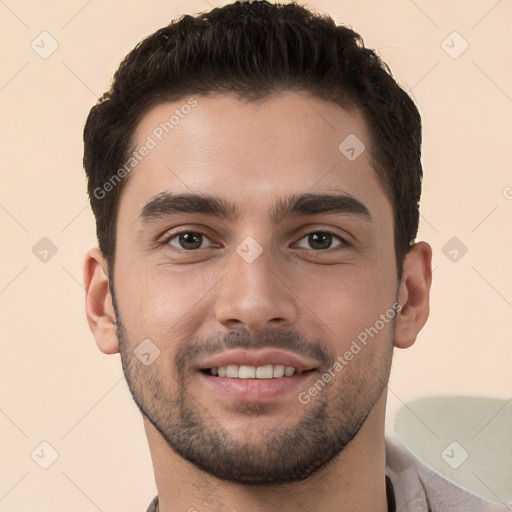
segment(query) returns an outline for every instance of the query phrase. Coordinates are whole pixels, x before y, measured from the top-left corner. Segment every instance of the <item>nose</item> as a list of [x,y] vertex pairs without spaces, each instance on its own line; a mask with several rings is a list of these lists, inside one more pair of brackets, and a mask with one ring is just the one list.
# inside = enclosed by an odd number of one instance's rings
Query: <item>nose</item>
[[245,261],[237,252],[233,254],[229,271],[220,282],[217,287],[217,296],[215,306],[215,312],[218,322],[228,329],[243,327],[251,331],[257,331],[270,327],[289,327],[294,324],[298,316],[299,299],[293,283],[289,279],[290,272],[282,267],[283,263],[271,255],[271,251],[263,251],[253,262]]

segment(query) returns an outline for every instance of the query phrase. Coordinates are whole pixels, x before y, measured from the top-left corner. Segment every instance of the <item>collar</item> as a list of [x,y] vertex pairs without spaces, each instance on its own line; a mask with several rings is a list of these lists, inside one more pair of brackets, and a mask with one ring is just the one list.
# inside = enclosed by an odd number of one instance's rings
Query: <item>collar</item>
[[[388,512],[396,512],[396,506],[394,490],[392,483],[389,477],[386,475],[385,479],[386,481],[386,494],[387,498]],[[154,512],[159,512],[159,508],[158,495],[155,499],[155,505]]]

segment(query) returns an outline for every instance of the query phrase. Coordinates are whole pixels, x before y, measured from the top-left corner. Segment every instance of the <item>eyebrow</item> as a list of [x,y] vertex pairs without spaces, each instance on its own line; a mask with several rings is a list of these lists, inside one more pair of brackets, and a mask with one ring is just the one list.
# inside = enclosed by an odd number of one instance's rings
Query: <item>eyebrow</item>
[[[139,220],[143,225],[159,219],[181,213],[191,214],[196,213],[206,214],[230,221],[236,221],[240,216],[240,212],[236,205],[225,200],[225,199],[203,194],[175,194],[168,192],[162,192],[152,198],[140,211]],[[315,215],[328,213],[358,216],[369,222],[373,220],[368,208],[356,198],[341,194],[311,194],[307,193],[278,199],[270,209],[270,216],[276,224],[286,218],[304,215]]]

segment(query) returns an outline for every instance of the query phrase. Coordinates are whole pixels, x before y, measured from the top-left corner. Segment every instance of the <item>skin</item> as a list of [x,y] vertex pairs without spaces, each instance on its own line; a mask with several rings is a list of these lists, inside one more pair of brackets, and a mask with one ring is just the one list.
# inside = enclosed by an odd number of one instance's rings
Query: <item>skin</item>
[[[197,98],[198,104],[133,170],[119,205],[114,282],[119,329],[111,322],[115,316],[106,263],[98,247],[88,250],[84,265],[87,318],[99,349],[106,354],[121,352],[124,371],[138,407],[150,416],[144,419],[162,512],[192,509],[222,511],[315,510],[386,511],[384,429],[387,385],[393,347],[410,348],[428,318],[431,277],[431,247],[423,241],[415,244],[405,259],[400,281],[395,262],[392,206],[372,167],[368,131],[358,113],[303,93],[288,92],[259,103],[245,103],[228,94]],[[292,390],[270,400],[261,400],[256,393],[239,399],[212,391],[196,367],[207,356],[205,346],[221,353],[237,345],[251,351],[273,345],[316,361],[316,367]],[[290,473],[288,480],[279,484],[222,479],[178,454],[172,443],[188,444],[172,437],[181,428],[180,413],[184,408],[194,413],[196,439],[203,439],[205,460],[221,465],[230,452],[264,473],[282,462],[279,475]],[[209,194],[235,204],[241,214],[235,219],[222,219],[203,213],[182,213],[172,216],[158,216],[148,223],[141,222],[139,212],[154,197],[164,192]],[[347,213],[305,214],[274,221],[269,214],[277,199],[302,194],[347,194],[367,206],[370,216]],[[398,300],[401,308],[395,319],[387,324],[305,405],[297,399],[299,392],[306,392],[344,354],[363,330],[373,325]],[[186,101],[156,105],[144,115],[135,132],[135,147],[142,145],[158,124],[168,119]],[[349,134],[356,134],[367,148],[355,161],[349,161],[337,148]],[[160,355],[148,366],[141,364],[132,351],[146,338],[160,350]],[[178,231],[205,233],[200,249],[184,250],[177,237],[164,241]],[[249,235],[257,242],[263,252],[249,264],[236,250]],[[320,466],[311,470],[308,446],[326,455]],[[327,230],[334,233],[324,248],[307,236]],[[292,478],[292,454],[303,461],[301,477]],[[329,446],[316,445],[321,434],[327,436]],[[318,430],[299,430],[309,420]],[[285,439],[299,433],[292,446]],[[337,442],[338,453],[327,453]],[[207,450],[215,438],[215,453]]]

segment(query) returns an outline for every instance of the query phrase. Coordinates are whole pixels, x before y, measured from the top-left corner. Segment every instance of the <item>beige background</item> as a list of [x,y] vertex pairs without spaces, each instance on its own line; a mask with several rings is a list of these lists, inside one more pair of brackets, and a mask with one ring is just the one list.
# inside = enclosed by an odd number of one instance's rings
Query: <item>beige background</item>
[[[0,92],[2,128],[0,211],[3,247],[0,275],[0,305],[2,329],[0,412],[0,511],[145,511],[156,489],[141,417],[125,385],[118,355],[107,356],[99,352],[85,320],[82,263],[85,250],[95,243],[94,221],[88,202],[82,162],[82,130],[86,115],[98,96],[105,90],[119,61],[139,40],[180,14],[209,10],[214,0],[180,1],[60,1],[38,2],[2,0],[0,6],[2,61]],[[423,116],[425,176],[420,236],[434,248],[434,277],[431,318],[413,348],[396,354],[390,386],[389,419],[393,417],[399,406],[420,396],[454,394],[511,398],[512,325],[512,276],[511,265],[512,177],[510,159],[512,124],[512,40],[510,28],[512,4],[511,0],[445,1],[408,0],[376,1],[318,0],[309,4],[362,32],[367,46],[378,49],[400,81],[413,93]],[[440,43],[455,30],[470,44],[467,50],[455,60],[446,53]],[[58,42],[58,49],[44,60],[30,45],[45,30]],[[31,251],[42,237],[48,237],[59,251],[44,264]],[[456,264],[443,254],[443,246],[456,236],[469,250]],[[36,447],[42,461],[50,452],[38,446],[45,440],[60,454],[54,464],[44,471],[30,456]],[[452,36],[446,43],[458,51],[463,41]]]

